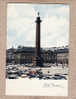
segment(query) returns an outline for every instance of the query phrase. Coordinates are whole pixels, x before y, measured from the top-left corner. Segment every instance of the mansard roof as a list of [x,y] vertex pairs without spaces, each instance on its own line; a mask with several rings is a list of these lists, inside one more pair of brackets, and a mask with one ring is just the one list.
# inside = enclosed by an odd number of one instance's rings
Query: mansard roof
[[63,48],[65,49],[58,49],[57,48],[56,53],[68,53],[69,52],[68,48]]

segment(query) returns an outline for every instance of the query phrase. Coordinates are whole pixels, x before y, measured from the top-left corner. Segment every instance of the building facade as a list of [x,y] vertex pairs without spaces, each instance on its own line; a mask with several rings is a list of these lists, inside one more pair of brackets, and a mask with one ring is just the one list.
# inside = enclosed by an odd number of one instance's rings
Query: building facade
[[[6,51],[6,63],[9,64],[20,64],[33,63],[33,61],[35,54],[35,48],[31,47],[22,47],[20,48],[16,48],[18,49],[11,48]],[[65,49],[59,48],[61,49],[53,50],[53,52],[50,48],[50,50],[41,49],[41,56],[43,60],[43,63],[62,63],[60,64],[64,63],[68,64],[68,55],[69,53],[68,48],[63,48]]]

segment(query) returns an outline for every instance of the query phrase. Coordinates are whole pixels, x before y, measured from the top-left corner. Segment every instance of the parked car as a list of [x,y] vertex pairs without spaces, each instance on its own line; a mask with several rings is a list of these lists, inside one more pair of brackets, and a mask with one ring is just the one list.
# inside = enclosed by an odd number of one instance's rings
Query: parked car
[[16,74],[12,74],[8,76],[8,79],[18,79],[18,76]]
[[28,76],[24,74],[23,75],[22,73],[21,78],[26,78]]

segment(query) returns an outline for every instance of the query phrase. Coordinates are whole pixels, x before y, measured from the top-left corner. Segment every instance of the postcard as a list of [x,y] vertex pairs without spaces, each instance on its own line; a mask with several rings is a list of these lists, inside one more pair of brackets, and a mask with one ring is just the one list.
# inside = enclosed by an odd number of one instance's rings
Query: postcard
[[68,72],[69,66],[68,68],[69,56],[69,5],[61,4],[41,4],[17,3],[8,3],[7,10],[7,32],[6,51],[6,95],[16,95],[21,96],[19,95],[26,96],[68,96]]

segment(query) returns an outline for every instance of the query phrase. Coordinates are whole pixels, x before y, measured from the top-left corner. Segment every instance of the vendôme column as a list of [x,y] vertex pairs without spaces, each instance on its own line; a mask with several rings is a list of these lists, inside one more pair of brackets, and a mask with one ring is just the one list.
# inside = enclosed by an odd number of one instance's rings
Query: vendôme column
[[34,62],[34,66],[38,66],[42,67],[43,65],[43,61],[41,57],[41,53],[40,42],[40,27],[41,19],[40,18],[39,13],[38,11],[38,15],[36,19],[36,41],[35,54]]

